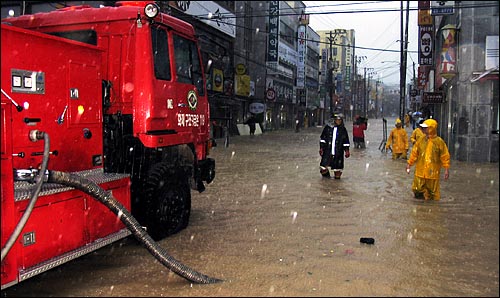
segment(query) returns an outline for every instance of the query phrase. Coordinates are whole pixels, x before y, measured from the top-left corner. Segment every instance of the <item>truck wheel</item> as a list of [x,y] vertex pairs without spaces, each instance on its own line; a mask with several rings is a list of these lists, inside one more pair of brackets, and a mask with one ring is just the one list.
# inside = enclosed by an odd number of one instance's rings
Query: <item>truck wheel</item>
[[161,162],[152,167],[146,180],[144,192],[145,196],[145,204],[147,228],[148,234],[155,240],[160,240],[168,236],[176,233],[187,227],[189,220],[191,208],[191,197],[190,188],[187,175],[182,171],[170,166],[163,162]]

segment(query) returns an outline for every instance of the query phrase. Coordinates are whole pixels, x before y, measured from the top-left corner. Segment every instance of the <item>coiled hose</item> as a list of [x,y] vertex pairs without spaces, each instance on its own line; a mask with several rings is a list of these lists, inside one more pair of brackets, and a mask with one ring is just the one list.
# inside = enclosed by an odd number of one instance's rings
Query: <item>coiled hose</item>
[[158,245],[145,231],[139,223],[124,206],[113,197],[111,193],[106,191],[95,183],[83,177],[70,173],[49,170],[48,183],[56,183],[73,187],[86,193],[92,196],[102,203],[118,216],[119,218],[141,243],[143,243],[151,254],[160,262],[172,271],[182,277],[194,283],[205,284],[217,283],[222,281],[221,279],[213,278],[197,272],[178,261],[167,253],[165,249]]
[[41,175],[38,176],[38,180],[32,192],[30,201],[23,215],[19,221],[11,235],[7,241],[4,247],[1,251],[1,261],[3,261],[5,257],[13,246],[16,240],[19,236],[28,220],[33,210],[38,198],[38,196],[41,190],[44,178],[43,173],[45,173],[48,165],[50,148],[50,139],[48,134],[44,132],[34,130],[32,136],[32,141],[43,139],[44,141],[44,146],[43,157],[40,171]]

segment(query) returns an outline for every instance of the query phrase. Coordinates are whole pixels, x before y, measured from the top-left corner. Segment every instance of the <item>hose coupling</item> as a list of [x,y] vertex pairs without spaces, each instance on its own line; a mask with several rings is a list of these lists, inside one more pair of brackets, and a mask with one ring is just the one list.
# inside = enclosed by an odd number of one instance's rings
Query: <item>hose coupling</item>
[[43,131],[35,130],[31,130],[29,133],[29,139],[33,142],[35,142],[39,140],[43,140],[44,138],[45,133]]
[[[31,184],[32,184],[36,183],[35,179],[39,174],[40,171],[37,169],[14,169],[14,181],[25,181]],[[46,170],[42,178],[44,182],[47,182],[49,177],[49,170]]]

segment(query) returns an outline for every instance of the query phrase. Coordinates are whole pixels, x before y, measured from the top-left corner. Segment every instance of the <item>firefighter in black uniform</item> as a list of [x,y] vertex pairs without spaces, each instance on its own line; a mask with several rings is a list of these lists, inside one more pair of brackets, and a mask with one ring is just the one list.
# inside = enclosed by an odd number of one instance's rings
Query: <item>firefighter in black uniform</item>
[[350,147],[349,136],[343,122],[343,114],[334,114],[332,117],[324,128],[320,137],[320,148],[319,153],[321,157],[320,168],[320,172],[323,177],[330,178],[330,172],[329,167],[333,170],[335,179],[340,179],[344,165],[344,156],[349,159],[350,155]]

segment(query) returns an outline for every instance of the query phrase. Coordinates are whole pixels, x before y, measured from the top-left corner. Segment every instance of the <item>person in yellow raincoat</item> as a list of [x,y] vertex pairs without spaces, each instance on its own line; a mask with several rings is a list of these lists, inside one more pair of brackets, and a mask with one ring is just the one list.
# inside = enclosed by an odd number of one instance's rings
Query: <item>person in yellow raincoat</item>
[[425,136],[425,134],[422,127],[420,125],[424,122],[423,118],[422,120],[420,120],[418,124],[419,126],[414,129],[412,133],[410,139],[413,146],[419,138],[423,136]]
[[407,131],[403,128],[401,120],[397,117],[395,124],[396,127],[392,129],[388,138],[386,145],[386,150],[391,149],[392,151],[392,159],[396,159],[401,158],[406,159],[409,147],[408,135]]
[[408,113],[404,115],[404,119],[405,127],[409,127],[411,119],[410,112],[408,112]]
[[408,160],[406,168],[408,175],[410,172],[410,167],[414,164],[416,164],[414,178],[412,185],[412,190],[416,198],[428,200],[431,199],[436,200],[440,200],[440,176],[441,168],[445,168],[444,175],[445,180],[449,178],[450,156],[447,146],[443,139],[437,136],[437,128],[438,124],[436,120],[432,119],[427,119],[421,124],[426,136],[418,139],[413,147]]

